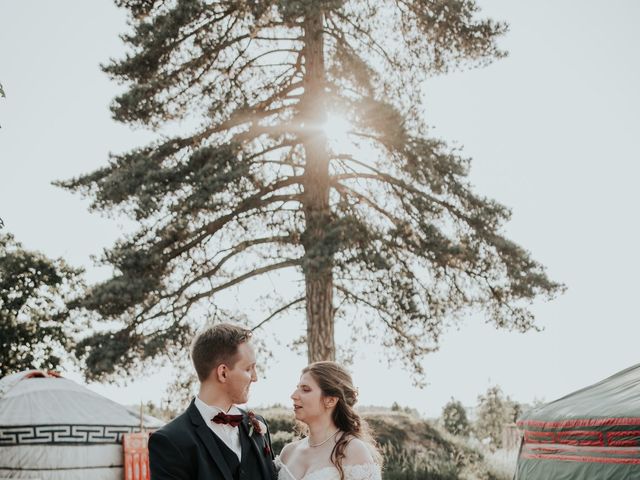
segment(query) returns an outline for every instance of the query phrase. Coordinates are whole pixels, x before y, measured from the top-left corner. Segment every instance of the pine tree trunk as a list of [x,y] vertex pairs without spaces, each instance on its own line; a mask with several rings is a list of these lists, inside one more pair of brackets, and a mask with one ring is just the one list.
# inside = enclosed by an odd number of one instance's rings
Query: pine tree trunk
[[302,115],[307,131],[304,141],[306,161],[304,184],[304,210],[306,226],[302,242],[305,248],[305,272],[308,358],[309,362],[335,359],[332,255],[325,245],[326,230],[331,221],[329,202],[329,154],[324,133],[319,127],[327,117],[324,102],[324,86],[325,78],[322,28],[323,22],[323,14],[320,10],[307,16],[305,20],[305,71],[303,108]]

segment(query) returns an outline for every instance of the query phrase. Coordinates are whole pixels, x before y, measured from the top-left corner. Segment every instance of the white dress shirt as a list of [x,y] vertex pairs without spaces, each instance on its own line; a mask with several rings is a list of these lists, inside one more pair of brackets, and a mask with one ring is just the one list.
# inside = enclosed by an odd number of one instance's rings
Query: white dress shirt
[[216,424],[211,420],[214,416],[221,412],[232,415],[239,415],[243,413],[234,405],[230,408],[228,412],[224,412],[220,407],[207,405],[196,394],[195,401],[195,405],[202,416],[206,424],[237,456],[241,461],[241,447],[239,430],[240,426],[234,427],[230,425],[222,424]]

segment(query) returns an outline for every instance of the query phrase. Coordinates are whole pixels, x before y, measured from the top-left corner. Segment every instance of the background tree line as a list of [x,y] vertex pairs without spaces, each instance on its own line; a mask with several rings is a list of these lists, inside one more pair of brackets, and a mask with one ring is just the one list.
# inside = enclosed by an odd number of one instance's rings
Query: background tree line
[[473,414],[473,420],[469,417],[467,409],[461,402],[452,398],[443,408],[440,420],[443,428],[450,434],[464,438],[473,437],[480,441],[492,450],[503,448],[504,433],[506,429],[513,428],[516,421],[525,410],[537,406],[538,401],[533,405],[525,405],[513,400],[509,396],[504,394],[499,386],[490,386],[484,394],[479,395]]

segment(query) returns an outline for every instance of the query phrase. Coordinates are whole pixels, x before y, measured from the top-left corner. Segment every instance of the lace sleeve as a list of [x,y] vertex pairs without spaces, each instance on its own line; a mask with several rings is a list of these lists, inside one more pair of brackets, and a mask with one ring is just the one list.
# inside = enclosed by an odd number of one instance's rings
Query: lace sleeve
[[346,480],[381,480],[381,470],[379,466],[373,463],[366,463],[368,464],[350,465],[344,465],[344,471]]

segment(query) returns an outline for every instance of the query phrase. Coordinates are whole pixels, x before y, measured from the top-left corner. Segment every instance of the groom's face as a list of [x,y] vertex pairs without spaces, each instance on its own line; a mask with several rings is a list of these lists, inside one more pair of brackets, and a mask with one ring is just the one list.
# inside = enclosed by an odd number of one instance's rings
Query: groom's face
[[235,404],[245,404],[248,400],[251,383],[257,381],[256,366],[256,359],[254,350],[251,344],[247,342],[243,342],[238,347],[238,351],[236,355],[236,361],[233,367],[227,371],[227,388],[231,401]]

